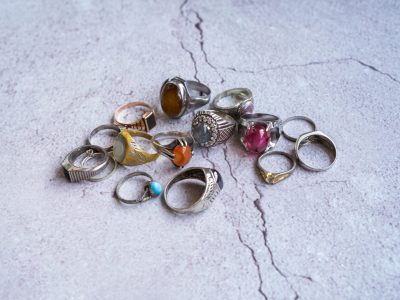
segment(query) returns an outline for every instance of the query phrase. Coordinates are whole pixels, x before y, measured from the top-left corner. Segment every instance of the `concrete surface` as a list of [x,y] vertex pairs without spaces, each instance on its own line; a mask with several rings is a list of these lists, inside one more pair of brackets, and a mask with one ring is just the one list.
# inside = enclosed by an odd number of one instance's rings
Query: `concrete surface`
[[[3,172],[0,182],[0,299],[400,299],[400,274],[399,195],[400,3],[396,1],[260,1],[255,0],[193,1],[19,1],[0,2],[0,87],[1,165]],[[171,213],[157,199],[136,207],[119,205],[112,196],[117,179],[134,169],[147,171],[164,183],[176,172],[165,159],[139,168],[121,169],[107,182],[70,184],[61,176],[60,161],[71,149],[82,144],[92,127],[109,122],[115,108],[128,100],[145,99],[157,105],[160,85],[166,78],[175,75],[198,79],[210,85],[214,95],[228,88],[245,87],[252,89],[258,111],[278,114],[283,118],[297,114],[309,115],[338,144],[338,161],[332,170],[317,174],[298,169],[293,176],[275,186],[264,185],[254,169],[255,158],[244,153],[236,138],[224,146],[197,152],[191,166],[215,166],[223,175],[225,186],[222,194],[209,210],[196,216],[178,216]],[[156,131],[190,128],[191,115],[179,121],[168,120],[160,114]],[[278,148],[290,150],[292,144],[282,141]]]

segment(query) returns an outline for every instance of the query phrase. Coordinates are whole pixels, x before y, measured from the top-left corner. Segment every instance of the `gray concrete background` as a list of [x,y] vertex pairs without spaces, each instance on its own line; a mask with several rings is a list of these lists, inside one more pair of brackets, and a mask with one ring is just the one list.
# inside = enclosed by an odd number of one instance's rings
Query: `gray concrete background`
[[[22,1],[0,2],[0,87],[1,165],[3,172],[0,181],[0,299],[398,299],[400,295],[399,177],[400,5],[398,1],[190,1]],[[254,157],[246,155],[235,138],[224,146],[197,152],[190,166],[215,166],[223,175],[225,186],[221,195],[209,210],[196,216],[177,216],[165,209],[158,199],[136,207],[120,206],[111,194],[118,179],[132,170],[148,171],[164,183],[176,172],[165,159],[139,168],[122,169],[106,182],[70,184],[61,176],[60,161],[71,149],[82,144],[92,127],[109,122],[115,107],[127,101],[146,99],[158,106],[158,91],[163,80],[174,75],[198,79],[210,85],[214,96],[228,87],[248,87],[253,91],[257,111],[279,114],[283,118],[297,114],[309,115],[338,144],[338,161],[332,170],[317,174],[298,169],[293,176],[275,186],[264,185],[254,169]],[[190,128],[191,115],[179,121],[168,120],[160,114],[156,131]],[[282,141],[278,148],[289,150],[292,144]]]

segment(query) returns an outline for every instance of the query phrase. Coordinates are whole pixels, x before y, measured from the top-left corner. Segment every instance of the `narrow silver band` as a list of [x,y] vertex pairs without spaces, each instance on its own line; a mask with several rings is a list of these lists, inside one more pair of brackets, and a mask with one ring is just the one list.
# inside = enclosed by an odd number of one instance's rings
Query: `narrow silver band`
[[148,173],[138,171],[140,172],[134,172],[127,175],[122,178],[118,183],[116,187],[115,193],[118,200],[124,203],[129,204],[138,204],[146,201],[153,197],[151,197],[151,195],[149,187],[147,184],[144,186],[144,190],[142,194],[139,198],[135,199],[127,199],[120,195],[120,191],[122,186],[124,185],[127,180],[133,177],[139,176],[143,176],[148,178],[149,179],[148,183],[150,183],[153,179]]
[[[88,144],[93,145],[94,145],[92,141],[93,137],[99,132],[105,130],[112,130],[118,133],[120,133],[120,127],[116,126],[118,125],[110,124],[104,124],[106,125],[101,125],[92,130],[88,137]],[[101,145],[96,145],[99,146],[100,146],[106,150],[107,152],[112,151],[113,145],[110,145],[106,147],[101,146]]]
[[[230,89],[223,92],[217,95],[214,99],[209,108],[228,114],[236,119],[240,117],[243,113],[252,113],[253,109],[254,102],[251,90],[244,88],[233,88],[235,89]],[[237,100],[235,104],[227,106],[220,105],[222,99],[227,97],[233,97]]]
[[282,133],[285,137],[285,138],[289,140],[289,141],[296,142],[296,141],[298,137],[295,137],[291,136],[285,132],[284,128],[285,124],[295,120],[301,120],[305,121],[311,125],[313,129],[310,131],[316,131],[316,127],[315,122],[311,119],[305,116],[292,116],[294,117],[287,118],[282,124]]
[[[336,146],[330,137],[320,131],[315,131],[313,132],[305,133],[298,138],[295,145],[295,153],[297,160],[298,158],[299,165],[308,170],[318,172],[327,170],[332,167],[336,160],[337,153]],[[325,167],[314,167],[307,164],[302,160],[299,154],[299,150],[304,146],[308,144],[312,144],[313,143],[317,143],[322,144],[327,147],[327,148],[331,153],[333,157],[330,164]]]
[[[92,177],[88,179],[88,181],[95,182],[99,182],[104,180],[112,176],[115,172],[118,166],[118,164],[115,160],[111,154],[109,157],[109,160],[107,164],[112,163],[113,165],[113,167],[109,173],[99,177],[95,176]],[[86,156],[82,161],[80,165],[81,165],[82,168],[90,159],[94,158],[94,156],[101,155],[100,153],[94,153],[96,154]]]
[[[109,155],[106,150],[98,146],[92,145],[84,145],[73,150],[67,155],[62,163],[62,168],[63,166],[65,176],[72,182],[76,182],[84,180],[88,180],[92,177],[100,173],[107,165],[110,156]],[[85,152],[89,155],[93,155],[94,153],[98,153],[102,154],[103,158],[98,164],[92,167],[83,167],[75,165],[76,159]]]
[[[257,166],[259,170],[261,175],[266,183],[271,184],[275,184],[289,177],[294,171],[297,165],[296,160],[293,156],[288,153],[281,151],[270,151],[264,153],[260,155],[257,161]],[[283,156],[290,160],[291,164],[291,168],[289,170],[281,172],[275,173],[274,173],[263,168],[261,164],[263,159],[267,156],[271,156],[274,155],[278,155]]]
[[[188,168],[178,174],[169,181],[165,187],[164,194],[164,200],[167,207],[173,211],[177,213],[185,214],[190,213],[197,213],[202,211],[208,208],[213,202],[223,187],[223,183],[222,178],[219,172],[213,169],[205,168]],[[187,179],[197,179],[205,183],[205,189],[201,197],[193,202],[189,207],[185,207],[181,208],[173,206],[168,199],[168,193],[170,189],[174,184],[178,182]]]

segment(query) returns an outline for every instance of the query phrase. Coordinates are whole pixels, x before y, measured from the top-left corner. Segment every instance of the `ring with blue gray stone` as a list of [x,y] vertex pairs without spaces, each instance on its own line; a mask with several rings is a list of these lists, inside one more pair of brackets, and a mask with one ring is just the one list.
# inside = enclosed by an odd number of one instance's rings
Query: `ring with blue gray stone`
[[[129,204],[138,204],[146,201],[150,199],[158,196],[162,193],[163,189],[161,184],[154,180],[147,172],[134,172],[127,175],[121,179],[117,185],[115,193],[118,200],[124,203]],[[127,199],[122,196],[120,192],[121,188],[125,182],[129,179],[133,177],[137,177],[138,176],[143,176],[149,179],[144,187],[144,191],[141,196],[137,199]]]

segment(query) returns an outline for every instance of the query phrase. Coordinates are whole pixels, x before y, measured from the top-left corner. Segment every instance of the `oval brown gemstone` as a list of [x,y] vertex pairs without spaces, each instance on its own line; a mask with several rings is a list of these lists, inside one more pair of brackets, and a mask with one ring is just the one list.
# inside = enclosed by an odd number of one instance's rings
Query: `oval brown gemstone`
[[179,90],[177,86],[173,84],[167,84],[164,88],[161,95],[161,105],[163,110],[165,114],[172,118],[176,117],[180,114],[183,104],[183,103]]

